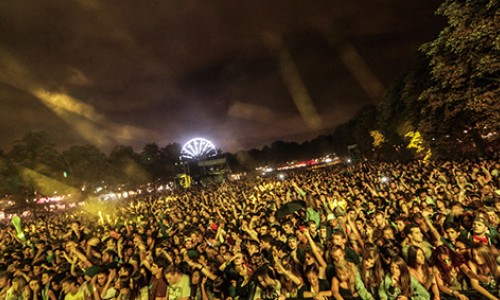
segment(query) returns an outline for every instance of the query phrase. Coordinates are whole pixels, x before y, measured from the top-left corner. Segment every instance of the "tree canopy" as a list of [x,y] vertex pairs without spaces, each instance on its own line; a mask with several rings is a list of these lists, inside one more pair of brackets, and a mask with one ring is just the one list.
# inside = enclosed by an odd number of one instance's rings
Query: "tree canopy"
[[467,136],[475,138],[473,142],[480,143],[479,135],[486,137],[490,134],[496,134],[500,128],[500,26],[499,2],[495,0],[446,0],[436,12],[447,18],[447,25],[435,40],[421,46],[420,50],[428,60],[430,82],[421,92],[417,100],[421,102],[419,129],[427,137],[440,137],[448,135],[452,137],[451,142],[467,139]]

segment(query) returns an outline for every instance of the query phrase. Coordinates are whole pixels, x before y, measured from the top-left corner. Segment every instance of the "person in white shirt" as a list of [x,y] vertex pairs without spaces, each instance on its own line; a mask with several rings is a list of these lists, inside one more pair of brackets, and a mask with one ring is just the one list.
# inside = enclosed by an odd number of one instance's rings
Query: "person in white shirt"
[[166,281],[167,279],[168,285],[167,292],[168,300],[189,300],[191,292],[190,280],[188,275],[181,273],[177,267],[172,264],[164,269],[164,274]]

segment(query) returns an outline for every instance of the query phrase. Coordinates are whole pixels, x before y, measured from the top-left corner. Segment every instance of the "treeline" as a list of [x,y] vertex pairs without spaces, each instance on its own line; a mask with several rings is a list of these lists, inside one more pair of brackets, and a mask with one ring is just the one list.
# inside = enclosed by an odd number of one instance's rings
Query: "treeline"
[[[114,192],[118,186],[124,190],[130,187],[136,187],[154,183],[163,183],[174,180],[175,176],[185,171],[184,167],[178,163],[182,145],[174,143],[161,147],[155,143],[146,144],[138,153],[130,146],[121,145],[115,147],[107,154],[92,145],[73,146],[63,151],[58,151],[48,132],[40,131],[38,132],[29,132],[22,138],[14,143],[10,151],[0,153],[0,201],[5,195],[14,196],[19,201],[23,202],[27,199],[37,197],[52,196],[55,190],[59,194],[78,194],[92,193],[98,187],[107,187]],[[251,172],[258,166],[266,164],[276,164],[299,159],[308,159],[332,152],[332,137],[323,136],[301,144],[290,142],[277,141],[259,150],[255,149],[234,153],[222,153],[227,159],[230,169],[235,172]]]
[[153,143],[147,145],[138,153],[130,146],[117,146],[107,155],[96,147],[92,145],[74,146],[62,152],[57,151],[56,147],[46,132],[29,132],[21,139],[15,142],[11,150],[0,154],[0,195],[16,195],[17,198],[24,199],[31,197],[35,194],[44,196],[48,195],[52,196],[55,190],[60,194],[77,193],[90,193],[98,187],[122,188],[135,187],[163,178],[173,178],[177,172],[176,168],[181,148],[179,144],[170,144],[162,148]]

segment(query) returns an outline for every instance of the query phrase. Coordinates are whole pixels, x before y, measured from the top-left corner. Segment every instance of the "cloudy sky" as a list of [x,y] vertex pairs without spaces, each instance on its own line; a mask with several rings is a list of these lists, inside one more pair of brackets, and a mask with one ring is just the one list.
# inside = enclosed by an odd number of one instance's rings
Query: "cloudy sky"
[[182,143],[196,136],[206,137],[224,150],[231,151],[260,147],[278,139],[301,142],[325,133],[332,133],[336,125],[346,121],[363,105],[379,102],[385,89],[399,75],[414,64],[417,46],[436,37],[445,23],[433,14],[440,1],[430,0],[328,0],[254,0],[226,1],[186,0],[182,1],[162,0],[141,1],[133,0],[110,1],[96,0],[3,0],[0,7],[0,149],[9,151],[12,143],[29,131],[46,130],[60,148],[90,143],[106,151],[117,144],[132,145],[138,152],[145,143],[155,142],[161,146],[174,142]]

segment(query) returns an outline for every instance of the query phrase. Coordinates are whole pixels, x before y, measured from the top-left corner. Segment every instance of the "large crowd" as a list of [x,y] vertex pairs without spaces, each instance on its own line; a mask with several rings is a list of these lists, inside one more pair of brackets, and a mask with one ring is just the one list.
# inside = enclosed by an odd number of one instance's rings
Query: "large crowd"
[[54,213],[43,216],[22,218],[19,233],[12,223],[3,224],[0,233],[0,299],[79,299],[181,300],[234,299],[383,299],[460,299],[499,299],[498,283],[500,279],[498,230],[500,206],[500,161],[490,159],[472,159],[460,161],[449,161],[390,163],[360,163],[349,166],[312,169],[286,174],[285,178],[273,177],[248,177],[243,180],[162,193],[106,203],[110,213],[104,215],[77,209],[70,213]]

